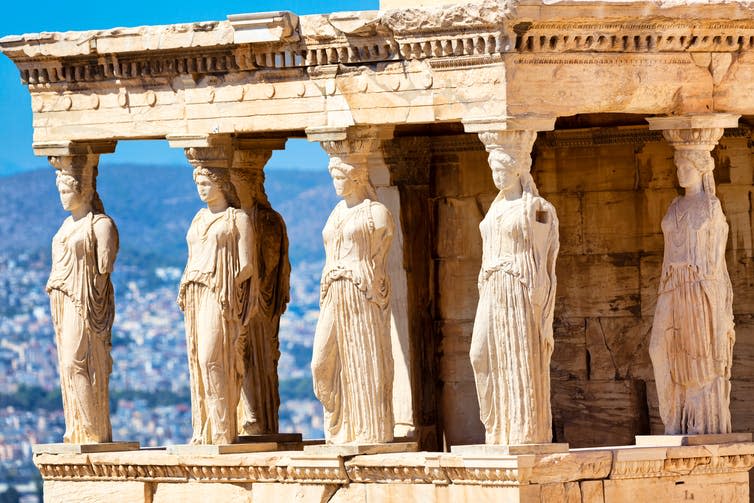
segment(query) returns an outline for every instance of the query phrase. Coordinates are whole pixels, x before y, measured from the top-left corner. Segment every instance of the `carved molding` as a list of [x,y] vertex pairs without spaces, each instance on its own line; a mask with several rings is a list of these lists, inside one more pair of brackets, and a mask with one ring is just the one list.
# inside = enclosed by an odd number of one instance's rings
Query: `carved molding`
[[[534,149],[551,148],[589,147],[604,145],[633,144],[640,145],[646,143],[663,141],[663,135],[661,131],[654,131],[645,126],[627,126],[623,127],[611,127],[550,131],[540,133]],[[723,138],[734,138],[738,137],[747,138],[751,137],[751,129],[746,126],[742,126],[735,128],[725,128]]]
[[[534,458],[508,456],[486,459],[472,459],[439,453],[419,457],[379,459],[371,456],[359,456],[346,462],[341,458],[274,457],[256,460],[247,456],[227,455],[205,459],[202,464],[168,455],[150,456],[143,464],[137,459],[145,454],[137,452],[127,455],[133,459],[99,457],[95,455],[78,455],[59,458],[54,455],[36,455],[34,460],[44,480],[176,482],[196,481],[201,482],[246,483],[266,482],[316,484],[380,483],[413,484],[461,484],[499,486],[512,486],[553,482],[561,471],[560,460],[547,456]],[[591,461],[581,454],[572,453],[559,456],[573,456],[579,470],[569,469],[562,477],[581,479],[625,479],[675,477],[679,475],[745,472],[754,467],[754,452],[746,452],[752,444],[741,445],[737,453],[701,456],[691,447],[689,457],[624,460],[608,456],[606,461]],[[646,454],[656,457],[656,449]]]
[[[210,44],[158,49],[108,52],[108,45],[95,43],[89,52],[62,56],[38,55],[24,46],[33,47],[36,39],[3,41],[0,46],[16,62],[22,82],[34,89],[54,85],[67,86],[101,81],[156,80],[170,81],[176,77],[185,77],[197,82],[202,76],[290,69],[311,69],[328,65],[365,65],[392,61],[429,60],[432,67],[438,69],[500,63],[502,54],[541,55],[543,58],[522,58],[514,61],[519,64],[578,64],[594,62],[593,55],[633,55],[648,54],[662,58],[661,65],[669,58],[678,63],[691,64],[693,60],[677,58],[678,53],[735,53],[754,51],[754,21],[676,20],[651,19],[646,21],[561,21],[531,22],[512,18],[508,2],[491,2],[477,6],[463,5],[442,9],[410,9],[390,11],[367,23],[366,36],[347,35],[327,25],[332,34],[317,26],[297,40],[284,39],[259,42],[227,41],[220,36],[225,23],[213,23],[210,29],[217,32]],[[585,53],[590,59],[554,57],[564,53]],[[114,30],[100,34],[102,38],[123,36]],[[47,40],[38,34],[40,43],[54,44],[58,39]],[[133,36],[147,36],[135,31]],[[609,64],[620,64],[611,58]]]

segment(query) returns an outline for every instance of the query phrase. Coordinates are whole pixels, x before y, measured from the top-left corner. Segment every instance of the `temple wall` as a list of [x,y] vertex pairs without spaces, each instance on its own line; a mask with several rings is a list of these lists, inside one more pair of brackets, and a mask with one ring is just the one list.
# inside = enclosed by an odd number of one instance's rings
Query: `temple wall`
[[[664,245],[659,222],[677,192],[672,149],[659,135],[641,127],[543,132],[535,145],[532,171],[542,195],[554,204],[559,214],[561,247],[558,262],[558,293],[555,317],[555,346],[551,368],[554,440],[569,442],[572,447],[633,444],[633,435],[662,432],[648,347]],[[422,333],[423,344],[434,345],[440,383],[436,407],[437,421],[445,445],[484,442],[473,376],[468,354],[477,300],[477,280],[481,259],[481,242],[478,225],[496,193],[482,145],[474,135],[429,137],[427,148],[431,153],[427,204],[431,213],[429,242],[432,270],[429,284],[418,281],[408,287],[425,302],[430,295],[433,327],[426,321],[413,324],[412,333]],[[747,131],[729,131],[715,150],[717,190],[730,225],[727,260],[734,290],[734,306],[737,340],[734,350],[732,409],[734,431],[754,430],[754,408],[746,398],[754,391],[754,272],[751,198],[754,167]],[[403,157],[386,155],[397,173],[416,165],[416,157],[407,146],[419,139],[398,138],[389,146]],[[414,257],[413,274],[421,262],[421,230],[408,256]],[[424,351],[422,366],[431,367],[432,354]],[[425,402],[418,411],[432,415],[432,404]],[[432,379],[425,373],[419,387],[428,387]],[[410,304],[410,313],[427,307]],[[415,210],[425,196],[416,194]],[[418,222],[417,212],[408,218]]]

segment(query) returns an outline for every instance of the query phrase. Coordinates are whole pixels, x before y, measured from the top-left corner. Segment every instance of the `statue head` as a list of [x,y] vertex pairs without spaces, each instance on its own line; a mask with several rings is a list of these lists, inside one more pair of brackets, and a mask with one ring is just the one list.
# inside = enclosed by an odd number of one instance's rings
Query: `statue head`
[[376,193],[374,188],[371,183],[367,166],[366,159],[354,159],[355,156],[341,155],[332,155],[328,165],[328,169],[332,177],[335,190],[337,195],[342,198],[355,194],[362,198],[368,198],[376,201]]
[[705,192],[711,194],[715,193],[714,179],[713,175],[714,161],[709,151],[705,149],[676,149],[674,155],[674,161],[676,166],[679,183],[684,189],[699,187],[703,188]]
[[511,149],[495,148],[489,149],[488,162],[492,172],[493,180],[497,189],[503,192],[514,186],[519,183],[523,191],[538,195],[536,187],[530,173],[532,161],[529,151]]
[[53,156],[49,158],[51,164],[57,169],[56,180],[56,186],[60,195],[61,204],[66,211],[73,212],[81,208],[87,208],[96,213],[104,213],[104,208],[96,189],[97,167],[98,156],[86,155],[74,155],[70,156]]
[[229,170],[224,168],[204,167],[196,167],[193,172],[193,178],[197,186],[197,190],[202,201],[206,203],[211,203],[221,199],[229,206],[237,208],[241,206],[235,189],[231,181]]

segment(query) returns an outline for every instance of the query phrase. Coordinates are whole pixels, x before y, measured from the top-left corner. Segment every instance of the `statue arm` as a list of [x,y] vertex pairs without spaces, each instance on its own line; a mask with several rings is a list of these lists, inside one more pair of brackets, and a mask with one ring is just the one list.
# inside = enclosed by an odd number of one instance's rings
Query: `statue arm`
[[98,218],[93,224],[93,228],[96,244],[96,254],[98,270],[101,274],[110,274],[113,270],[115,261],[119,246],[119,240],[117,228],[110,218]]
[[248,216],[245,212],[239,211],[236,214],[236,226],[238,234],[238,248],[239,258],[238,256],[239,269],[236,278],[237,282],[241,283],[251,277],[254,270],[253,244],[254,240],[253,232],[250,220]]

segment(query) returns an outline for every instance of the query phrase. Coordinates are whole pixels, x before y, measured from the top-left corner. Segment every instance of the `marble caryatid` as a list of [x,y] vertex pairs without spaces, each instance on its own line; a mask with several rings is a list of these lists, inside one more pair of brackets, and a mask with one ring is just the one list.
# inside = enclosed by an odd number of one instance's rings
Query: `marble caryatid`
[[481,136],[487,147],[494,183],[500,191],[480,225],[483,244],[482,265],[478,280],[479,298],[472,335],[470,354],[479,399],[481,420],[485,427],[487,444],[517,445],[548,442],[552,441],[550,393],[550,361],[553,350],[553,318],[556,286],[555,265],[559,248],[558,220],[554,207],[539,195],[530,173],[531,163],[530,150],[537,133],[531,131],[488,133],[495,138]]
[[277,365],[280,355],[278,334],[280,318],[289,300],[290,263],[288,257],[288,242],[285,223],[281,216],[272,208],[264,190],[264,173],[262,168],[269,154],[263,156],[264,160],[251,169],[233,169],[233,182],[238,190],[242,208],[248,214],[252,227],[252,235],[250,245],[256,267],[252,279],[257,283],[257,306],[244,329],[245,346],[244,351],[245,370],[238,409],[238,431],[240,435],[270,434],[278,433],[278,420],[279,398]]
[[187,234],[188,260],[180,285],[178,303],[184,313],[190,376],[193,434],[191,444],[231,444],[237,439],[237,408],[243,375],[244,327],[252,315],[255,302],[254,282],[250,279],[254,270],[252,251],[249,246],[252,229],[248,215],[240,209],[236,193],[231,183],[229,169],[203,166],[201,162],[191,162],[195,165],[194,176],[200,198],[208,206],[199,210],[192,222]]
[[329,217],[323,231],[326,259],[321,281],[320,300],[320,315],[314,339],[312,369],[315,395],[322,402],[325,412],[325,437],[329,444],[357,443],[362,444],[389,442],[393,440],[394,422],[392,404],[393,364],[390,333],[390,286],[386,262],[394,227],[392,216],[385,206],[376,200],[376,193],[369,180],[365,154],[351,152],[341,146],[352,142],[322,142],[331,157],[329,167],[337,195],[342,198]]
[[106,215],[96,189],[98,155],[71,155],[50,158],[51,163],[58,169],[56,182],[63,208],[71,214],[64,221],[52,240],[52,269],[46,288],[49,293],[57,347],[65,425],[64,442],[81,444],[110,442],[112,438],[110,421],[108,384],[112,368],[111,349],[111,330],[114,318],[114,292],[110,277],[118,250],[118,231],[112,219]]
[[730,381],[733,347],[735,339],[732,306],[732,287],[726,265],[725,253],[729,227],[716,194],[713,175],[714,161],[708,149],[684,149],[677,146],[675,153],[678,180],[685,194],[674,199],[662,221],[664,240],[664,255],[659,290],[651,336],[650,351],[658,393],[660,413],[667,434],[694,434],[727,433],[731,432],[730,399]]

